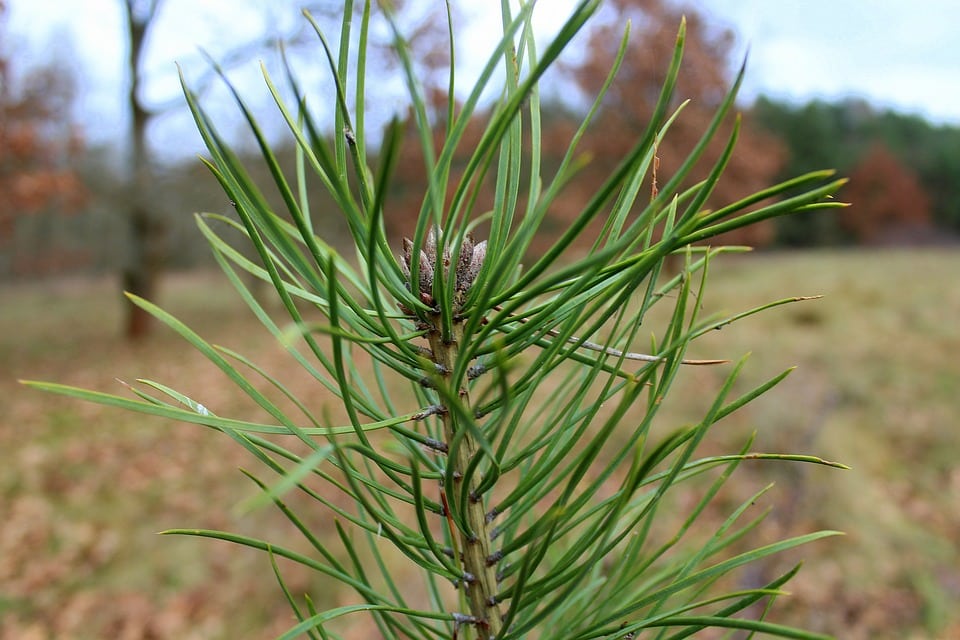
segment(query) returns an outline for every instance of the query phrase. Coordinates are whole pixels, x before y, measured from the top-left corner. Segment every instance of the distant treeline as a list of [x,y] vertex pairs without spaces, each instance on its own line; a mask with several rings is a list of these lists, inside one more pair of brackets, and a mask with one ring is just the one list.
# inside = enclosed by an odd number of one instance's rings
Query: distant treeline
[[[758,176],[784,179],[815,169],[834,168],[852,180],[839,196],[852,207],[782,218],[767,231],[729,241],[772,247],[872,244],[923,244],[955,242],[960,235],[960,128],[934,125],[920,117],[876,110],[862,100],[794,105],[762,98],[744,115],[745,129],[765,142],[745,141],[749,162],[727,179],[740,182],[754,170]],[[80,174],[90,193],[85,206],[64,217],[62,210],[51,209],[18,220],[11,242],[0,243],[0,279],[78,271],[111,271],[124,264],[128,230],[123,218],[124,193],[122,175],[107,168],[109,149],[89,152],[79,164]],[[209,263],[209,253],[191,214],[204,210],[230,214],[232,209],[214,180],[200,163],[191,159],[157,173],[151,201],[163,211],[169,268],[186,268]],[[423,176],[416,172],[418,142],[411,138],[388,203],[387,224],[394,235],[401,235],[419,207],[423,193]],[[589,194],[615,162],[620,150],[605,147],[613,142],[600,125],[593,141],[586,140],[583,151],[593,159],[568,188],[571,196],[563,201],[576,208],[581,194]],[[544,168],[549,169],[552,150],[563,148],[548,136],[562,140],[576,123],[577,115],[546,106],[544,117]],[[345,241],[345,231],[329,199],[316,184],[310,193],[315,220],[324,220],[323,231]],[[246,159],[255,180],[263,186],[272,183],[258,155]],[[557,210],[555,219],[543,229],[548,242],[551,230],[562,229],[570,212]],[[292,170],[294,151],[282,146],[276,152]],[[730,199],[742,185],[734,184],[719,197]],[[670,158],[666,159],[661,177],[668,176]],[[776,157],[775,173],[768,169]],[[755,164],[764,157],[762,170]]]
[[853,205],[839,215],[833,212],[783,218],[778,223],[776,243],[783,246],[808,246],[845,243],[915,244],[956,242],[960,232],[960,128],[933,124],[918,116],[877,110],[863,100],[854,99],[837,102],[815,101],[797,106],[760,97],[749,114],[750,120],[779,138],[785,146],[787,157],[780,173],[781,179],[823,167],[832,167],[852,179],[840,197]]

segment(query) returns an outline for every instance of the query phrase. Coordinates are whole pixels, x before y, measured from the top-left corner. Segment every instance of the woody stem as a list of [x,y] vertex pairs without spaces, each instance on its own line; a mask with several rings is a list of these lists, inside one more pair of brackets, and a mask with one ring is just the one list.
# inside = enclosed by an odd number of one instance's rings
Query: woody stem
[[[496,601],[497,585],[495,564],[488,561],[491,556],[490,545],[490,525],[487,521],[482,498],[474,494],[474,487],[468,487],[469,496],[462,519],[466,526],[465,531],[461,525],[455,535],[459,536],[464,574],[462,582],[469,602],[471,614],[477,621],[476,625],[478,636],[481,640],[493,639],[502,629],[503,618]],[[456,322],[450,342],[443,340],[439,331],[433,331],[428,336],[434,360],[447,375],[454,371],[463,338],[462,324]],[[460,435],[459,446],[451,447],[448,462],[452,467],[454,482],[461,482],[472,458],[478,453],[478,443],[466,432]],[[458,412],[448,411],[442,415],[446,442],[451,445],[464,426],[458,423],[462,420]],[[456,389],[462,406],[469,408],[470,404],[468,393],[462,381],[448,380],[451,389]],[[456,500],[450,495],[448,503],[452,509],[457,509]],[[457,518],[453,518],[453,522],[462,522]],[[460,495],[459,488],[453,495]]]

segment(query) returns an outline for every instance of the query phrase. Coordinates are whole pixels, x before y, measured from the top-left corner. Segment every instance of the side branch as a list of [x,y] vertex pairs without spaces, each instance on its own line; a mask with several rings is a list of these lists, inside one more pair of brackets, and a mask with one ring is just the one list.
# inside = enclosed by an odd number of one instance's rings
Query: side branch
[[[606,347],[597,343],[571,336],[567,341],[578,345],[582,348],[606,354],[613,357],[646,362],[660,362],[666,359],[662,356],[657,356],[634,352],[625,352],[614,348]],[[712,365],[729,363],[731,361],[724,359],[683,359],[680,364],[687,365]],[[528,323],[528,318],[511,314],[510,317],[521,323]],[[555,330],[549,330],[546,334],[558,338],[560,334]],[[498,304],[494,310],[503,310]]]

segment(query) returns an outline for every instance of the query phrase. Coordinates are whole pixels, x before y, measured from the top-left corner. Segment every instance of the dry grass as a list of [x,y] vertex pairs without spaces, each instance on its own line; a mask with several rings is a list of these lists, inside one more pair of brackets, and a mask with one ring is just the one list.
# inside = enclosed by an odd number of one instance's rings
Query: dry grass
[[[713,265],[707,311],[736,310],[785,296],[823,294],[825,299],[783,307],[712,334],[695,346],[693,357],[733,357],[753,351],[742,386],[773,376],[787,366],[799,367],[779,388],[719,426],[707,446],[716,451],[739,447],[748,432],[759,431],[756,449],[807,452],[851,464],[853,471],[763,463],[742,466],[729,487],[727,507],[774,479],[778,484],[767,500],[775,509],[758,536],[771,537],[823,528],[845,529],[849,535],[800,550],[807,562],[778,618],[847,638],[960,638],[955,602],[960,600],[960,485],[958,420],[960,291],[955,283],[960,257],[955,251],[762,255],[722,259]],[[116,340],[121,308],[111,281],[70,281],[0,289],[0,453],[0,638],[268,638],[287,627],[291,616],[270,576],[266,556],[217,542],[157,537],[155,532],[171,527],[223,528],[273,540],[295,539],[279,517],[267,510],[240,517],[233,507],[254,489],[235,469],[244,465],[258,471],[246,454],[219,434],[43,395],[16,385],[16,378],[44,379],[112,391],[120,389],[114,378],[150,377],[190,393],[220,414],[259,417],[214,368],[164,330],[146,345],[130,346]],[[211,340],[232,347],[276,373],[319,408],[326,400],[292,369],[284,353],[237,302],[219,275],[174,276],[164,292],[164,306]],[[695,421],[726,371],[699,368],[686,370],[666,421]],[[310,590],[321,606],[341,603],[340,596],[294,572],[293,590]],[[755,581],[780,567],[754,567]]]

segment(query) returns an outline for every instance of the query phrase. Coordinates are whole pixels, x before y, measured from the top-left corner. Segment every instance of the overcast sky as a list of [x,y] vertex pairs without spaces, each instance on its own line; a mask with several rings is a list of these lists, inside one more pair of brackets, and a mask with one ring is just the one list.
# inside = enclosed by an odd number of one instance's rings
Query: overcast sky
[[[893,0],[850,1],[824,0],[694,0],[689,3],[737,34],[737,59],[749,49],[748,75],[741,95],[749,100],[761,93],[796,102],[817,98],[863,97],[878,106],[919,114],[936,122],[960,126],[960,2],[953,0],[927,0],[911,3]],[[118,0],[10,0],[6,41],[0,47],[34,57],[52,55],[69,62],[85,78],[78,111],[94,141],[106,140],[122,121],[123,41]],[[159,80],[150,85],[151,100],[178,99],[179,89],[171,66],[174,59],[191,67],[204,68],[194,52],[200,45],[215,55],[236,43],[251,40],[262,32],[262,11],[247,3],[223,0],[165,0],[156,33],[160,35],[150,46],[146,65]],[[570,0],[539,0],[545,25],[565,17]],[[462,42],[483,43],[484,33],[495,31],[497,11],[491,21]],[[182,130],[188,124],[185,114],[172,117],[171,130]],[[229,12],[231,28],[225,33],[218,12]],[[252,76],[258,71],[250,64]]]
[[916,113],[938,122],[960,125],[960,3],[955,0],[919,0],[913,3],[897,0],[700,0],[696,3],[709,15],[729,24],[737,34],[742,52],[749,43],[750,51],[745,91],[750,94],[763,93],[791,100],[861,96],[881,106]]

